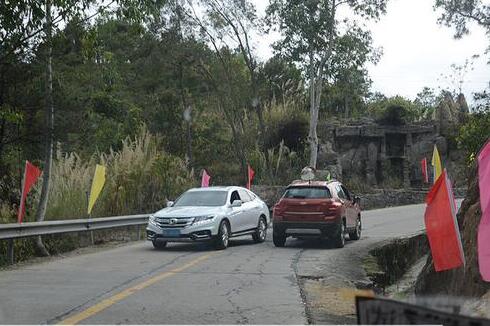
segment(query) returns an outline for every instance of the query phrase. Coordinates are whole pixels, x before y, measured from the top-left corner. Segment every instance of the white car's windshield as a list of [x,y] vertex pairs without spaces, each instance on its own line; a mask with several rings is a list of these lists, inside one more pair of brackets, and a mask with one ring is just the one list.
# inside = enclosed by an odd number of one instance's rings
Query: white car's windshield
[[185,193],[180,197],[176,201],[172,207],[193,206],[210,206],[212,207],[217,206],[221,206],[225,205],[227,197],[227,191],[190,191]]

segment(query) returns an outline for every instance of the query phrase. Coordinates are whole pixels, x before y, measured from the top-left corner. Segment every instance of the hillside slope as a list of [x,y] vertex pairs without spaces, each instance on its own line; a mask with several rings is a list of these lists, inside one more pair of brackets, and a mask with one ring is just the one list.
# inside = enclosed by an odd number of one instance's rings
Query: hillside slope
[[466,259],[466,263],[465,267],[443,272],[435,273],[431,255],[428,259],[427,262],[418,278],[415,291],[417,295],[428,295],[445,294],[453,296],[466,297],[480,297],[490,290],[490,284],[483,281],[479,273],[477,250],[477,233],[478,227],[481,217],[480,198],[479,193],[477,169],[473,167],[469,180],[467,195],[462,204],[457,216],[463,242],[463,247]]

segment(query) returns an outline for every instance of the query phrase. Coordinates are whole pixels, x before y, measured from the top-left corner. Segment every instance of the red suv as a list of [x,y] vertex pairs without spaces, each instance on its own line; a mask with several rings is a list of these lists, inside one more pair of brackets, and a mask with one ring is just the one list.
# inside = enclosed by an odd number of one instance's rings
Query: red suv
[[304,237],[310,236],[325,237],[332,239],[336,247],[340,248],[344,246],[346,232],[351,240],[358,240],[361,235],[361,214],[359,197],[352,195],[343,184],[337,181],[294,181],[286,190],[283,196],[273,208],[273,241],[275,246],[284,247],[287,236]]

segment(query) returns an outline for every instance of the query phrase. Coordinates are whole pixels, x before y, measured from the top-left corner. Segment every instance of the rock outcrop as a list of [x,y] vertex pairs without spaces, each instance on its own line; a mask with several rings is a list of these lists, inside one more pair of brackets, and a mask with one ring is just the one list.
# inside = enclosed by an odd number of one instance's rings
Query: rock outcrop
[[444,92],[442,101],[436,108],[434,112],[433,119],[438,127],[439,133],[444,136],[449,136],[454,135],[456,130],[458,126],[466,120],[469,110],[466,100],[463,94],[460,94],[455,101],[450,93]]
[[432,170],[430,165],[434,144],[438,147],[444,166],[457,187],[464,186],[466,178],[466,174],[464,170],[464,155],[454,145],[454,133],[465,120],[468,113],[468,106],[463,95],[458,96],[456,102],[448,92],[434,112],[433,121],[397,124],[392,125],[369,119],[347,123],[341,123],[337,121],[320,122],[318,131],[320,140],[317,168],[321,179],[329,171],[331,176],[342,180],[348,184],[356,183],[373,188],[428,188],[431,183],[424,185],[420,162],[423,158],[427,158],[429,165],[429,174],[431,179]]

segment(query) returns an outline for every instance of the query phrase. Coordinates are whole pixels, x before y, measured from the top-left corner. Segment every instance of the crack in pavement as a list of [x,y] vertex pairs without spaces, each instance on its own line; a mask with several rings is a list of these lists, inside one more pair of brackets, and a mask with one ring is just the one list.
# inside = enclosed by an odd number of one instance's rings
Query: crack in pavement
[[[242,290],[245,285],[241,280],[239,284],[239,286],[230,290],[226,293],[225,292],[225,297],[226,299],[232,307],[235,312],[240,318],[240,320],[235,321],[239,324],[248,324],[249,322],[248,316],[247,318],[244,313],[238,304],[237,304],[232,300],[232,296],[240,294]],[[247,282],[249,286],[251,282]]]
[[304,253],[306,249],[304,248],[300,250],[293,256],[291,263],[291,267],[294,273],[295,280],[296,282],[296,286],[298,286],[302,303],[304,307],[304,313],[306,318],[307,324],[313,324],[313,321],[310,309],[307,303],[306,293],[305,292],[303,287],[303,283],[298,275],[298,264],[302,254]]

